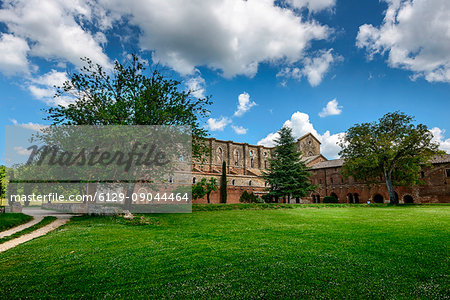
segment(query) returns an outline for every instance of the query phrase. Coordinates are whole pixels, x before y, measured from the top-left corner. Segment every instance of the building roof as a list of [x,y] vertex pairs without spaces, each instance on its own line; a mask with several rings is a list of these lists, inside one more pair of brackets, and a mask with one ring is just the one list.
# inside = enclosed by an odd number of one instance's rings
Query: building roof
[[446,154],[444,155],[440,155],[433,157],[432,162],[434,164],[445,163],[449,163],[450,161],[450,154]]
[[322,143],[317,139],[319,138],[316,138],[312,133],[308,133],[306,134],[301,137],[297,139],[297,141],[301,141],[302,140],[308,136],[310,135],[320,144]]
[[[330,160],[322,162],[320,162],[311,166],[311,169],[316,169],[331,168],[340,167],[344,164],[344,159],[336,159],[334,160]],[[450,163],[450,154],[445,154],[447,155],[439,155],[432,158],[432,164],[446,163]]]
[[[306,164],[307,164],[320,157],[323,157],[323,155],[319,154],[320,155],[315,155],[311,156],[301,157],[301,161],[302,161]],[[326,159],[325,156],[324,158]]]
[[311,166],[311,169],[316,169],[329,168],[340,167],[343,165],[344,161],[344,159],[334,159],[336,160],[331,160],[320,162]]

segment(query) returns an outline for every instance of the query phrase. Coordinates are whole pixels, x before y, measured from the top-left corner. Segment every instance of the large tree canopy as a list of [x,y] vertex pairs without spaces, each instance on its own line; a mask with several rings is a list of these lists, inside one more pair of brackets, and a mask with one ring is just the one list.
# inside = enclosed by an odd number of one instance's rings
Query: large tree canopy
[[267,171],[262,173],[269,185],[269,196],[277,198],[288,198],[288,200],[292,197],[304,197],[310,192],[315,190],[315,186],[311,184],[309,180],[310,174],[307,170],[305,165],[301,159],[301,153],[297,151],[294,137],[292,135],[292,129],[288,127],[283,127],[278,131],[279,137],[275,140],[276,146],[269,161],[270,165]]
[[125,65],[116,61],[113,70],[106,70],[99,65],[94,63],[88,58],[83,59],[86,64],[81,70],[70,75],[69,79],[61,87],[57,87],[56,97],[73,97],[75,101],[67,106],[58,106],[47,109],[47,119],[56,124],[81,125],[186,125],[191,127],[194,139],[193,148],[193,156],[200,156],[205,150],[204,143],[200,142],[207,132],[200,124],[201,118],[206,116],[210,112],[205,107],[210,104],[209,97],[198,99],[192,96],[192,92],[180,89],[181,82],[168,78],[160,70],[156,69],[149,71],[137,55],[132,55],[131,61]]
[[432,157],[443,152],[438,150],[439,144],[432,142],[433,135],[424,124],[413,125],[414,118],[401,112],[393,112],[385,115],[376,122],[357,124],[350,128],[340,141],[341,150],[340,155],[344,159],[343,172],[346,177],[350,176],[368,183],[378,182],[380,177],[384,177],[387,187],[391,204],[399,204],[392,185],[412,185],[420,183],[420,171],[422,166],[430,163]]
[[[62,124],[73,125],[154,125],[189,126],[192,132],[192,157],[199,158],[209,150],[203,140],[207,133],[199,121],[210,112],[205,107],[210,104],[209,97],[198,99],[191,94],[195,91],[186,91],[181,88],[181,82],[167,77],[160,69],[147,70],[145,64],[139,59],[137,55],[133,55],[129,63],[124,65],[116,61],[112,70],[105,70],[101,65],[95,64],[88,58],[83,59],[86,64],[80,71],[69,75],[69,79],[61,87],[57,87],[56,97],[69,97],[76,101],[66,106],[58,106],[47,109],[47,119],[52,121],[54,125]],[[127,188],[126,207],[130,207],[135,183],[130,181]]]

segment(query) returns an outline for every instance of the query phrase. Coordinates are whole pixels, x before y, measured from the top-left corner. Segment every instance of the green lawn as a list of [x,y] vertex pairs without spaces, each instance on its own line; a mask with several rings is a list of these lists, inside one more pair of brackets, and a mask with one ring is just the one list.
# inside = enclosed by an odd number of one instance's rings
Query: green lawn
[[31,216],[20,213],[2,213],[4,214],[0,214],[0,232],[25,223],[32,220],[33,219]]
[[302,206],[294,209],[201,211],[190,214],[154,215],[131,221],[120,219],[79,217],[60,229],[45,236],[0,254],[0,297],[63,297],[78,298],[92,296],[96,298],[152,297],[199,298],[211,297],[218,298],[376,298],[380,299],[445,298],[450,294],[449,279],[449,266],[450,206],[437,206],[365,207],[361,206],[327,207]]

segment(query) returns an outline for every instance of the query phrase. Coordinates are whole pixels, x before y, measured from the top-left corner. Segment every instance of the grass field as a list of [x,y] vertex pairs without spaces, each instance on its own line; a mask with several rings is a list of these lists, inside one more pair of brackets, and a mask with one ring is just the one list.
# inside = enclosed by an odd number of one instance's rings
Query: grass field
[[3,213],[5,214],[0,214],[0,232],[25,223],[34,219],[30,216],[20,213]]
[[191,214],[153,215],[129,221],[119,218],[91,217],[77,217],[59,230],[0,254],[0,297],[79,297],[114,298],[122,297],[231,298],[343,298],[407,299],[414,298],[449,298],[450,206],[426,206],[374,207],[350,206],[339,207],[301,206],[301,208],[269,210],[245,210],[199,211]]

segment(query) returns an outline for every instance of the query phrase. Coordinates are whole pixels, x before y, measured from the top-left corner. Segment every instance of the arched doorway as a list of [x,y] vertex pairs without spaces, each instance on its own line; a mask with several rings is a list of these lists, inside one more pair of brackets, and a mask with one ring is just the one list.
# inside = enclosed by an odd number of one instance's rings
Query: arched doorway
[[347,197],[348,203],[354,203],[354,199],[353,194],[349,193],[348,195],[347,193]]
[[373,198],[373,201],[376,203],[384,203],[384,197],[380,194],[375,194]]
[[329,195],[333,197],[335,197],[338,201],[339,199],[336,193],[333,192]]
[[358,193],[354,193],[353,195],[354,199],[354,203],[359,203],[359,194]]
[[404,195],[403,198],[404,203],[406,204],[410,204],[414,203],[414,200],[412,196],[410,195]]

